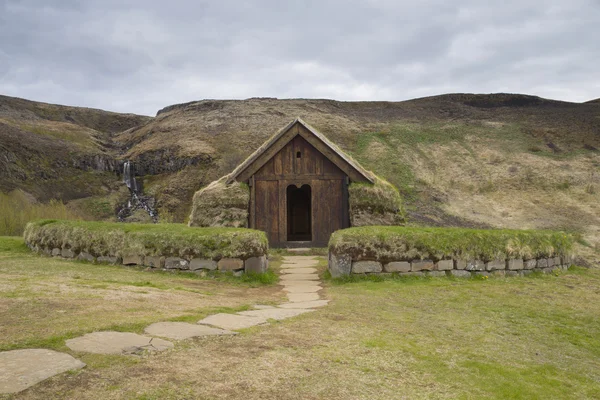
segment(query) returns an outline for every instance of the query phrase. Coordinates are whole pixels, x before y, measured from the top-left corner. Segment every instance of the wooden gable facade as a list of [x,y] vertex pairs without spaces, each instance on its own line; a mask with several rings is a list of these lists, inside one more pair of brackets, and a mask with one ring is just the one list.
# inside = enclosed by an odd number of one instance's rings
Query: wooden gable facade
[[230,175],[229,182],[236,181],[248,183],[251,191],[249,217],[249,227],[266,231],[271,247],[319,247],[326,246],[332,232],[349,226],[348,185],[351,181],[372,182],[371,175],[346,156],[322,135],[300,119],[296,119],[263,145]]

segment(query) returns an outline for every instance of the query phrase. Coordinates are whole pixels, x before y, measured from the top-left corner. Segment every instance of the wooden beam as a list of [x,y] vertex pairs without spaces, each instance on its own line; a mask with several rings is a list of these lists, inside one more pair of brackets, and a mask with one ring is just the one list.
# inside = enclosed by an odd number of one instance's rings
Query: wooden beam
[[296,124],[291,128],[266,150],[243,171],[237,176],[236,180],[243,182],[253,175],[292,140],[297,135],[298,125]]
[[258,181],[288,180],[298,181],[299,180],[304,180],[308,181],[315,180],[340,180],[346,178],[343,176],[332,174],[317,175],[311,174],[291,174],[289,175],[270,175],[258,177],[254,178]]

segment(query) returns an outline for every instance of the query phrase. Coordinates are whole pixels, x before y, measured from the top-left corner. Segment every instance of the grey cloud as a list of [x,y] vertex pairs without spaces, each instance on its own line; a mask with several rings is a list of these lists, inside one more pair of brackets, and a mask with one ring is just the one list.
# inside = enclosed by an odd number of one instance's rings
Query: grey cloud
[[600,96],[599,78],[600,46],[596,39],[600,32],[600,4],[595,0],[549,1],[526,0],[483,3],[477,0],[443,1],[439,0],[409,1],[379,0],[352,1],[331,0],[292,2],[269,0],[243,1],[201,1],[111,0],[63,1],[50,5],[41,0],[0,0],[0,93],[43,101],[149,114],[169,104],[204,98],[243,98],[255,96],[295,97],[326,97],[344,100],[402,100],[417,96],[440,94],[448,91],[471,92],[515,91],[582,102]]

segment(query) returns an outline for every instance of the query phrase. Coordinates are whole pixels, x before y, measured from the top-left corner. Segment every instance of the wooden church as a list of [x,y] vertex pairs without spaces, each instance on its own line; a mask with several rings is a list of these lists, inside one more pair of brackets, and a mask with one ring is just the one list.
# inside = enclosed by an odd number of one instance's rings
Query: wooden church
[[236,182],[247,183],[249,188],[248,227],[266,231],[271,247],[315,247],[326,246],[333,232],[350,226],[348,186],[351,182],[363,182],[374,183],[372,175],[343,153],[323,135],[298,118],[293,121],[266,142],[233,171],[227,178],[226,183],[230,185]]

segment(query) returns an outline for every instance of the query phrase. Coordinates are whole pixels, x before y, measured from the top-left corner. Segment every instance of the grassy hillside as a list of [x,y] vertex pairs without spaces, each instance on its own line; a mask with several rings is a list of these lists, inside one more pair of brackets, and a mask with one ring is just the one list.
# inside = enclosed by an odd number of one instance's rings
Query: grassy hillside
[[399,187],[407,202],[410,219],[415,223],[431,225],[490,226],[513,228],[563,228],[584,231],[595,241],[598,237],[600,176],[600,107],[596,102],[579,104],[548,100],[532,96],[501,94],[486,95],[452,94],[399,102],[342,102],[327,100],[303,100],[252,99],[241,101],[202,101],[167,107],[146,125],[129,130],[117,136],[116,141],[126,150],[125,157],[137,161],[143,171],[149,175],[146,187],[158,195],[164,207],[179,218],[185,218],[193,192],[219,176],[226,173],[276,131],[298,116],[317,128],[367,167]]
[[[28,201],[15,206],[14,212],[24,209],[29,209],[38,202],[46,203],[52,200],[69,201],[80,199],[103,199],[120,190],[120,185],[115,171],[119,164],[117,158],[120,152],[114,145],[112,138],[114,134],[146,122],[151,118],[129,114],[120,114],[92,109],[62,106],[34,102],[0,95],[0,191],[5,194],[12,193],[12,198],[26,199]],[[95,218],[98,213],[94,204],[87,208],[87,200],[80,211]],[[111,208],[108,214],[115,214]],[[21,225],[15,229],[23,229]]]
[[[397,186],[405,199],[409,220],[416,224],[452,226],[522,228],[555,228],[581,231],[591,243],[600,243],[600,106],[598,102],[570,103],[514,94],[451,94],[399,102],[343,102],[323,100],[257,98],[240,101],[205,100],[167,107],[152,118],[41,104],[0,97],[0,147],[13,142],[13,159],[0,162],[10,166],[12,179],[0,178],[0,190],[20,187],[39,198],[55,196],[66,200],[82,198],[76,202],[83,207],[97,209],[97,218],[105,218],[111,213],[105,199],[114,200],[121,185],[113,172],[102,172],[102,165],[131,158],[144,178],[145,191],[158,197],[161,214],[178,223],[187,219],[193,192],[231,170],[265,140],[296,117],[300,117],[321,131],[365,166]],[[74,166],[73,160],[84,160],[83,165]]]

